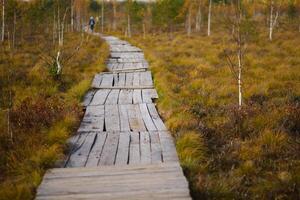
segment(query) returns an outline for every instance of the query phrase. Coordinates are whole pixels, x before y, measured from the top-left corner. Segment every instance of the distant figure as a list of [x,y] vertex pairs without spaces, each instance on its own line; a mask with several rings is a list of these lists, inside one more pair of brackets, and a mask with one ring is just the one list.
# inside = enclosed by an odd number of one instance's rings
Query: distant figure
[[92,32],[94,31],[95,21],[93,17],[90,17],[89,24],[90,28]]

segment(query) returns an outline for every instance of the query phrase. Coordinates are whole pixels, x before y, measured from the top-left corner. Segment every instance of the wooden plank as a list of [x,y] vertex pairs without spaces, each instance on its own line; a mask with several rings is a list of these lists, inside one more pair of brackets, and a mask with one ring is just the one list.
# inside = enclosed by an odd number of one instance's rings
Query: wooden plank
[[99,160],[100,160],[100,156],[102,152],[107,135],[106,133],[102,132],[103,133],[98,133],[96,136],[95,142],[92,149],[91,150],[86,163],[86,167],[94,167],[98,166]]
[[129,118],[129,122],[131,130],[136,131],[146,131],[146,128],[143,121],[141,113],[139,107],[139,105],[135,104],[137,105],[127,105],[128,116]]
[[105,127],[106,131],[120,131],[120,119],[118,105],[105,105]]
[[139,133],[137,132],[131,132],[130,135],[130,151],[129,160],[129,164],[139,164],[140,162],[140,142]]
[[149,133],[147,132],[140,132],[140,145],[141,159],[141,163],[144,164],[150,164],[151,162],[151,155],[150,144],[150,140]]
[[119,78],[119,81],[117,85],[117,86],[121,87],[125,86],[126,76],[126,74],[124,73],[120,73],[118,74]]
[[113,85],[113,75],[111,74],[103,74],[102,77],[102,81],[100,86],[104,87],[108,87]]
[[157,129],[157,130],[161,130],[165,131],[168,129],[165,126],[165,125],[161,119],[156,109],[154,104],[147,104],[147,105],[150,115],[151,116],[154,123]]
[[126,81],[125,85],[128,86],[133,86],[133,73],[126,73]]
[[105,103],[106,105],[109,104],[117,104],[118,102],[120,90],[116,89],[117,90],[111,90],[111,92],[109,94]]
[[155,89],[144,89],[142,90],[142,94],[143,102],[146,103],[153,103],[153,100],[151,99],[155,99],[158,98],[158,95]]
[[119,105],[120,121],[120,127],[121,131],[130,131],[129,119],[128,117],[127,106],[125,105]]
[[165,131],[158,131],[159,136],[161,145],[162,151],[163,162],[179,162],[176,150],[172,136],[167,132]]
[[86,109],[84,117],[90,117],[88,118],[95,117],[99,117],[104,116],[104,105],[100,105],[98,106],[90,106],[86,107]]
[[99,131],[103,131],[104,127],[104,106],[102,105],[98,106],[88,106],[86,109],[86,111],[79,128],[78,131],[91,131],[95,130]]
[[130,133],[128,132],[121,132],[120,135],[118,149],[117,151],[116,162],[115,164],[118,165],[124,165],[128,164],[129,158],[129,153],[130,137]]
[[147,72],[140,72],[140,81],[141,85],[151,86],[153,85],[152,76],[150,71],[145,71]]
[[140,86],[140,73],[138,72],[134,72],[133,77],[133,86]]
[[118,103],[119,104],[132,104],[133,100],[133,90],[122,89],[120,92]]
[[90,105],[94,106],[95,105],[103,105],[105,102],[108,95],[110,91],[109,89],[101,89],[103,90],[99,90],[95,93],[94,97],[91,102]]
[[88,157],[95,139],[96,134],[94,133],[88,133],[86,137],[85,136],[84,141],[85,142],[81,143],[80,147],[76,148],[75,151],[72,152],[68,162],[67,165],[67,167],[84,167],[86,163]]
[[140,89],[135,89],[133,92],[133,103],[135,104],[139,104],[143,102],[142,99],[142,90]]
[[94,78],[92,83],[92,87],[99,87],[101,83],[102,79],[102,75],[100,74],[96,74]]
[[82,105],[85,107],[89,105],[91,102],[95,93],[96,93],[96,90],[89,90],[86,94],[83,99]]
[[162,161],[162,150],[159,138],[159,136],[158,132],[149,132],[150,137],[151,151],[151,163],[153,164],[157,163],[161,163]]
[[143,120],[146,127],[148,131],[153,131],[157,130],[156,126],[154,124],[152,119],[150,115],[146,104],[139,104],[140,109]]
[[98,87],[95,89],[103,89],[101,90],[106,89],[110,90],[113,89],[152,89],[155,87],[151,86],[145,86],[139,85],[141,86],[120,86],[104,87]]
[[99,165],[113,165],[115,162],[116,154],[119,141],[119,139],[120,133],[114,132],[109,132],[107,135],[106,141],[104,145],[103,151],[100,158]]

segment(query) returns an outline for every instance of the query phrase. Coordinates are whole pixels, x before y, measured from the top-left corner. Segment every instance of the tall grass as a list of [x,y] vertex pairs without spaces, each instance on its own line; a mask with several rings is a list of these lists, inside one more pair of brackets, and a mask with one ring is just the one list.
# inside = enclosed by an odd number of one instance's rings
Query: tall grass
[[160,112],[176,139],[177,148],[181,163],[190,182],[194,199],[298,199],[300,195],[299,189],[300,183],[300,153],[299,116],[300,104],[299,100],[300,92],[300,53],[299,48],[296,44],[300,43],[299,33],[285,30],[277,33],[275,41],[270,43],[263,34],[257,35],[258,39],[247,46],[243,78],[244,88],[244,106],[242,110],[237,109],[238,98],[236,82],[227,66],[226,61],[219,56],[225,47],[232,45],[227,40],[223,30],[215,31],[211,37],[196,34],[189,38],[185,34],[180,32],[174,33],[173,38],[166,34],[149,35],[144,39],[136,35],[131,41],[145,51],[151,67],[160,98],[157,103]]
[[[18,199],[22,200],[33,199],[36,188],[40,183],[44,173],[47,169],[54,166],[60,160],[64,158],[65,146],[66,141],[75,131],[79,124],[82,113],[82,109],[80,105],[83,96],[88,89],[95,74],[104,70],[109,51],[108,46],[99,38],[85,36],[84,44],[74,58],[67,64],[63,66],[63,73],[59,79],[54,79],[43,61],[39,56],[39,49],[45,49],[45,53],[49,53],[46,41],[37,36],[35,41],[28,40],[18,47],[14,53],[15,57],[8,57],[11,69],[17,78],[11,81],[13,97],[13,105],[11,111],[11,125],[13,137],[13,142],[7,132],[6,111],[0,111],[1,118],[0,123],[0,190],[0,199]],[[64,53],[71,54],[74,50],[74,44],[81,40],[81,34],[74,33],[66,34],[64,49]],[[6,92],[8,85],[2,85],[1,89]],[[1,99],[4,104],[8,100],[2,96]],[[8,54],[1,52],[1,55],[5,58]],[[1,68],[4,69],[3,62]]]

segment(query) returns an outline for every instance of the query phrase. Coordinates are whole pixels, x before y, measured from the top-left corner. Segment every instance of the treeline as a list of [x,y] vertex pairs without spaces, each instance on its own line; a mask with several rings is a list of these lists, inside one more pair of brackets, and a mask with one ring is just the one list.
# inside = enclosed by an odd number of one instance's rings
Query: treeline
[[263,28],[268,34],[269,39],[273,40],[273,33],[274,29],[283,28],[289,28],[295,30],[300,31],[300,2],[297,0],[260,0],[258,1],[250,0],[166,0],[150,1],[150,3],[145,3],[132,0],[128,0],[124,2],[118,2],[115,0],[109,2],[105,1],[98,1],[92,0],[87,4],[97,17],[101,29],[105,31],[121,31],[130,36],[132,32],[139,34],[155,33],[157,31],[169,31],[169,32],[185,30],[189,36],[193,33],[201,33],[209,35],[227,25],[229,20],[235,16],[234,8],[237,4],[241,4],[242,14],[249,19],[256,23],[257,28]]

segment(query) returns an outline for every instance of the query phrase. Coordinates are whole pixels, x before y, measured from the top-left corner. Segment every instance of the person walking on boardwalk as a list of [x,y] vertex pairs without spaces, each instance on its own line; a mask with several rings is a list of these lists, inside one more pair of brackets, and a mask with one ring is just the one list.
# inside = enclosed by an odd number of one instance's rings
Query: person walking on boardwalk
[[95,23],[94,17],[91,16],[89,22],[90,29],[93,33],[94,29]]

